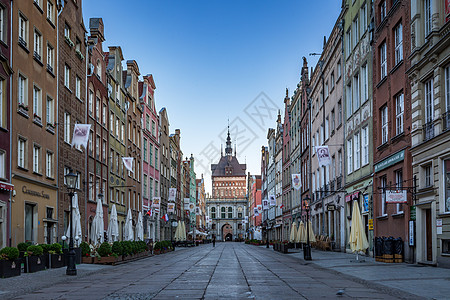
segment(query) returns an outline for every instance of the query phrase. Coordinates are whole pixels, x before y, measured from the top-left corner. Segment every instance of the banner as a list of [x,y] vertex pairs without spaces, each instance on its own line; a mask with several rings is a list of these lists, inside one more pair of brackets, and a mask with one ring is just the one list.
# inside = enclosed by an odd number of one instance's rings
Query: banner
[[190,203],[189,205],[189,209],[188,210],[192,213],[196,212],[195,211],[195,204],[194,203]]
[[269,203],[268,199],[264,199],[263,198],[262,203],[263,210],[265,210],[269,209]]
[[169,194],[168,201],[170,201],[175,202],[176,194],[177,191],[176,188],[169,188]]
[[292,183],[293,189],[294,187],[297,191],[298,190],[302,187],[301,186],[300,174],[292,174]]
[[190,203],[189,205],[190,201],[190,198],[184,198],[184,210],[189,210],[189,207]]
[[406,203],[407,201],[407,191],[405,190],[386,190],[386,203]]
[[89,138],[91,124],[75,124],[72,141],[72,147],[77,147],[82,146],[86,149],[87,149],[87,145]]
[[155,213],[159,213],[160,211],[160,197],[153,197],[152,208],[153,208]]
[[318,158],[319,167],[323,166],[327,166],[331,164],[331,159],[329,151],[328,146],[315,146],[316,153]]
[[257,205],[258,214],[261,214],[262,212],[262,205]]
[[274,195],[269,195],[269,200],[270,206],[276,206],[276,199]]
[[175,203],[168,203],[168,213],[174,213],[175,209]]
[[254,214],[255,218],[257,216],[259,216],[259,212],[257,207],[254,207]]
[[122,160],[124,165],[127,170],[133,173],[134,173],[133,169],[132,167],[134,158],[132,157],[122,157]]

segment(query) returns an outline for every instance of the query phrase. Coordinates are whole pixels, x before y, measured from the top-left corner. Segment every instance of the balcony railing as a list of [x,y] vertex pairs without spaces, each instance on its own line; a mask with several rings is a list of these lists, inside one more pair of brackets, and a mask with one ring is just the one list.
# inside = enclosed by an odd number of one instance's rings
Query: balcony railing
[[442,115],[443,123],[443,131],[446,131],[450,129],[450,110],[446,112]]
[[434,136],[434,125],[433,121],[430,121],[423,125],[423,133],[424,141],[426,141],[432,139]]

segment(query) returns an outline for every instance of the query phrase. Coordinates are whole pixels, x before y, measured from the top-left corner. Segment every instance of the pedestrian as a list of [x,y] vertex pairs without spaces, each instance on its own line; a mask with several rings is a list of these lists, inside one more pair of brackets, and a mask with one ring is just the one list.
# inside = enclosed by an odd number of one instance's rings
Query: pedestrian
[[216,239],[214,234],[212,238],[213,247],[215,247],[215,245]]

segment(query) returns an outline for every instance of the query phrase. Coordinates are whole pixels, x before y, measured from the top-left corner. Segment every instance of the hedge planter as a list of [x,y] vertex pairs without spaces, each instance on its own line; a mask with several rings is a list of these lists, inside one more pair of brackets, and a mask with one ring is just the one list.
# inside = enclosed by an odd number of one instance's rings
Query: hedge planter
[[63,254],[50,254],[49,257],[50,264],[50,268],[60,268],[65,266],[65,258]]
[[40,256],[29,256],[25,258],[25,263],[24,265],[25,273],[32,273],[40,271],[45,269],[45,263],[44,256],[42,255]]
[[111,256],[107,257],[94,257],[94,263],[97,264],[111,264],[113,265],[120,261],[119,257]]
[[82,263],[85,264],[92,264],[93,262],[93,260],[94,258],[90,256],[84,257],[83,255],[82,259]]
[[22,260],[23,259],[19,258],[13,261],[7,260],[0,260],[0,277],[2,278],[6,278],[15,276],[19,276],[21,273],[21,264]]

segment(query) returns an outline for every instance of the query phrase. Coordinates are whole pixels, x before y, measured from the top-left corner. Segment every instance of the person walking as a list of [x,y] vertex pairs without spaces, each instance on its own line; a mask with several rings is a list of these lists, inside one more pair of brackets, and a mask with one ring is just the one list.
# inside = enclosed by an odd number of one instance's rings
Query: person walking
[[215,247],[215,245],[216,239],[214,234],[212,238],[213,247]]

